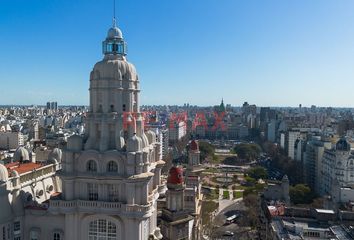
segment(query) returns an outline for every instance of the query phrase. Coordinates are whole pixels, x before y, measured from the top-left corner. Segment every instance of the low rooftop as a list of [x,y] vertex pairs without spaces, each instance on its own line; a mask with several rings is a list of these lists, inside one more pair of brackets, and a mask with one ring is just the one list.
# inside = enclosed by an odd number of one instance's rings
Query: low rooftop
[[34,163],[30,162],[26,163],[15,162],[13,163],[5,164],[5,166],[7,169],[9,173],[10,174],[14,169],[18,174],[22,174],[25,173],[30,172],[43,166],[45,165],[38,163]]

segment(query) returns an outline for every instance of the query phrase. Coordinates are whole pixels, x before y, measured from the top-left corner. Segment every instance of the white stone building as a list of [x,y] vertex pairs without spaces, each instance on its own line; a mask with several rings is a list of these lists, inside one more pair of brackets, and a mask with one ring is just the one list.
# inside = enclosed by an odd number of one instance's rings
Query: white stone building
[[[28,180],[30,185],[28,189],[23,188],[22,180],[16,183],[17,174],[8,173],[5,167],[0,166],[0,198],[1,202],[0,221],[0,234],[9,234],[7,239],[54,240],[116,240],[121,239],[132,240],[161,239],[162,235],[157,225],[157,198],[165,186],[160,182],[161,169],[164,163],[160,158],[159,143],[156,142],[156,135],[153,131],[144,132],[143,119],[139,109],[139,80],[134,66],[126,60],[126,45],[121,32],[114,22],[113,27],[109,29],[107,37],[103,43],[104,59],[95,64],[90,76],[90,108],[86,118],[86,136],[74,135],[68,139],[67,145],[63,152],[62,169],[54,176],[58,162],[53,160],[53,164],[47,166],[48,170],[36,167],[30,170]],[[50,177],[58,180],[58,187],[54,190],[60,192],[53,195],[46,194],[38,201],[39,205],[26,210],[25,205],[26,198],[15,196],[26,196],[34,182],[46,188],[38,191],[52,191],[39,181]],[[23,177],[23,181],[27,182],[27,177]],[[54,153],[48,157],[53,157]]]
[[321,195],[325,195],[333,193],[337,189],[333,189],[333,185],[337,184],[339,188],[340,187],[354,186],[354,156],[351,151],[351,147],[349,143],[343,138],[336,143],[335,148],[325,150],[322,158]]
[[[47,214],[49,199],[61,191],[61,184],[60,179],[56,176],[56,172],[60,169],[61,156],[61,152],[58,148],[51,152],[51,158],[44,164],[32,162],[29,161],[29,155],[26,149],[20,147],[15,151],[14,159],[16,162],[4,165],[0,164],[0,233],[1,239],[10,240],[15,240],[28,239],[32,240],[39,239],[58,239],[53,236],[60,236],[62,240],[64,236],[60,228],[55,228],[56,221],[50,222],[51,218],[42,217]],[[32,224],[36,224],[41,228],[27,228]]]

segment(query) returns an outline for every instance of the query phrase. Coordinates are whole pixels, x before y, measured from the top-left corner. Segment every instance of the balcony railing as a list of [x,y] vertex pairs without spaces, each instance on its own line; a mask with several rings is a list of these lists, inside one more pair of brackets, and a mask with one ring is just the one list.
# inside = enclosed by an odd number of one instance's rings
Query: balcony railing
[[129,205],[118,202],[109,202],[95,201],[75,200],[71,201],[55,200],[50,200],[50,204],[49,210],[53,211],[68,212],[78,209],[88,212],[92,212],[109,211],[113,213],[122,212],[133,212],[146,213],[152,209],[152,205]]

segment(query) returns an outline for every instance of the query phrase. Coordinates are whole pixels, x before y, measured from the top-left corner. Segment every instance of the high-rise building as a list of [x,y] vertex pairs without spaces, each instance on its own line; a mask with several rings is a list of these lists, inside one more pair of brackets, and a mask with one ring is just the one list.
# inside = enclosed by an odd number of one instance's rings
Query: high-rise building
[[323,154],[325,149],[330,149],[331,147],[331,142],[327,141],[322,141],[320,136],[313,136],[307,143],[306,147],[305,158],[305,167],[304,165],[305,173],[305,179],[307,184],[318,194],[320,193],[320,184],[322,173],[322,160]]
[[276,133],[278,122],[276,120],[272,120],[268,123],[267,128],[267,140],[273,142],[277,141],[276,140]]

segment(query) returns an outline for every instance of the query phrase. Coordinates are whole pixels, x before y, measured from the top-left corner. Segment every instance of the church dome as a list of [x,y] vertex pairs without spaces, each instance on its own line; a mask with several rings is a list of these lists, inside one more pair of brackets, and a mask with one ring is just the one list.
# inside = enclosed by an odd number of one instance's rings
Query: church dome
[[21,146],[17,148],[14,154],[14,161],[18,161],[22,162],[25,161],[29,161],[30,159],[28,151],[23,147]]
[[58,148],[55,148],[49,153],[48,160],[52,161],[56,160],[57,162],[61,162],[62,156],[62,150]]
[[0,181],[6,182],[8,180],[8,176],[9,176],[8,172],[6,168],[3,164],[0,164]]
[[121,39],[123,38],[121,30],[118,27],[115,26],[111,27],[108,31],[107,38],[110,39]]
[[199,145],[197,141],[196,140],[192,140],[190,144],[190,150],[197,151],[199,150]]
[[167,181],[168,184],[178,185],[183,184],[183,168],[174,166],[170,169]]
[[138,78],[136,69],[134,65],[124,60],[117,58],[110,59],[106,58],[101,61],[97,62],[94,67],[91,76],[92,80],[97,80],[109,78],[118,79],[123,79],[136,81]]
[[351,146],[350,145],[345,138],[341,138],[336,144],[336,150],[343,151],[350,151]]

